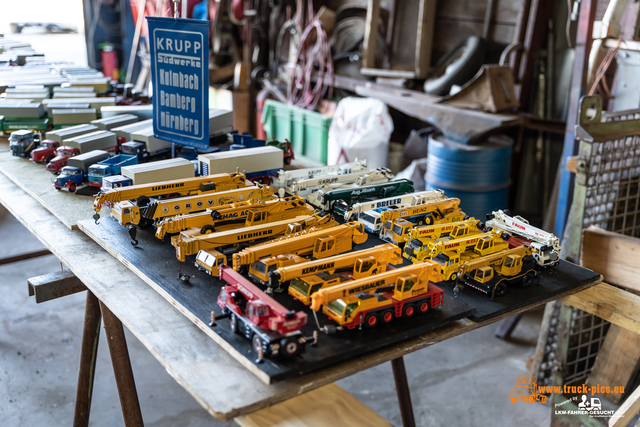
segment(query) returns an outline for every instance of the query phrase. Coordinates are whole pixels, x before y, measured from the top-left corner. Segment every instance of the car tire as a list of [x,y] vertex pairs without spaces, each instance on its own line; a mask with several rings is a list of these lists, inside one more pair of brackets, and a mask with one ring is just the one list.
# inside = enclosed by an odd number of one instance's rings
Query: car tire
[[453,85],[462,86],[474,77],[484,62],[486,47],[486,43],[481,37],[475,36],[471,36],[459,44],[440,59],[433,69],[431,74],[433,77],[428,78],[424,84],[424,91],[429,94],[444,96],[448,95]]
[[75,183],[71,183],[69,186],[69,192],[74,193],[76,190],[76,185]]

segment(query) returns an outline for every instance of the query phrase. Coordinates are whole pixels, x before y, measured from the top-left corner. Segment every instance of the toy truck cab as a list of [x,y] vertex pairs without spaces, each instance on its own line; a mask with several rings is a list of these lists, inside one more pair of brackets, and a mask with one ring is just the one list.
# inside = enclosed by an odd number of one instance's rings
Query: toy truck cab
[[279,255],[263,258],[251,264],[248,270],[249,277],[256,282],[266,285],[269,283],[269,274],[277,269],[277,268],[284,267],[308,260],[294,254],[281,254]]
[[460,262],[460,254],[454,251],[451,251],[440,254],[430,259],[440,265],[440,269],[445,281],[451,281],[456,280],[457,276],[458,269]]
[[18,130],[11,133],[9,140],[10,148],[13,156],[17,156],[21,157],[28,158],[33,150],[38,146],[38,140],[35,133],[29,130]]
[[133,185],[133,181],[131,178],[125,177],[121,175],[115,175],[103,178],[102,181],[101,191],[105,192],[111,189],[130,186]]
[[146,152],[147,152],[145,143],[137,141],[129,141],[121,144],[121,152],[124,154],[137,156],[139,161],[142,161],[146,156]]
[[68,188],[70,192],[75,192],[76,188],[84,184],[84,173],[81,168],[66,166],[62,168],[60,175],[55,179],[54,183],[54,187],[59,190],[63,187]]
[[358,216],[358,221],[362,223],[367,231],[371,233],[379,233],[382,227],[381,217],[381,213],[383,209],[377,208],[372,210],[361,212]]
[[41,146],[35,149],[31,153],[31,160],[37,163],[48,163],[55,157],[55,153],[57,149],[60,145],[60,143],[56,141],[47,139],[47,140],[42,141]]
[[138,208],[138,206],[127,200],[121,202],[115,203],[112,207],[111,211],[111,215],[117,219],[121,225],[130,224],[138,224],[140,220],[140,211]]
[[61,146],[56,149],[56,156],[46,165],[46,169],[54,173],[58,173],[61,169],[67,165],[68,158],[76,156],[80,154],[79,150],[77,148],[68,146]]
[[386,221],[380,234],[382,240],[395,244],[402,248],[405,244],[410,232],[415,227],[413,223],[404,219],[399,219],[395,221],[390,220]]
[[311,304],[311,296],[316,292],[326,287],[340,285],[349,279],[348,276],[337,273],[331,275],[326,272],[321,272],[311,275],[292,279],[288,290],[289,294],[306,305]]
[[102,180],[110,175],[111,168],[110,165],[102,164],[96,164],[89,167],[88,174],[88,184],[95,187],[102,187]]
[[204,271],[208,274],[217,277],[219,274],[219,267],[226,264],[227,260],[225,255],[215,250],[211,250],[207,251],[201,249],[196,256],[195,266]]

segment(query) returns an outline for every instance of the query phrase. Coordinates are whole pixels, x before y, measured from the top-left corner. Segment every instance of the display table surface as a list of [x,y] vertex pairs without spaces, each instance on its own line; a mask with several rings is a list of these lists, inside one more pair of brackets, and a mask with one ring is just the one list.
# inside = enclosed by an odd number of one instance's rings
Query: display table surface
[[[71,230],[52,214],[53,203],[46,208],[41,205],[41,198],[35,198],[8,178],[2,162],[0,164],[0,202],[85,284],[88,289],[141,341],[175,379],[214,417],[226,420],[264,408],[369,368],[513,315],[597,284],[602,279],[597,279],[552,297],[540,299],[529,305],[520,307],[515,311],[481,322],[474,322],[464,318],[424,334],[303,376],[285,379],[274,384],[266,384],[211,339],[167,300],[119,261],[79,230]],[[82,213],[86,219],[92,215],[90,199],[85,205],[88,211]]]

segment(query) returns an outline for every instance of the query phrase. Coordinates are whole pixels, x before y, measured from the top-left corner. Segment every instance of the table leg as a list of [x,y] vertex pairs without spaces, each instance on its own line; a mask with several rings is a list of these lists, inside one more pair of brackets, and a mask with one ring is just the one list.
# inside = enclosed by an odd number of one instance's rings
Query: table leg
[[104,321],[105,329],[119,396],[126,427],[139,426],[144,426],[143,422],[131,365],[122,323],[108,308],[104,303],[100,302],[100,307]]
[[76,395],[73,426],[76,427],[87,427],[89,424],[89,420],[95,372],[97,352],[98,348],[101,319],[100,309],[98,300],[92,292],[87,291],[82,341],[81,347],[80,362]]
[[505,340],[509,339],[513,331],[523,316],[525,312],[521,312],[517,314],[502,320],[499,325],[495,332],[495,337]]
[[392,369],[393,371],[397,394],[403,426],[404,427],[415,427],[415,422],[409,387],[407,379],[404,361],[402,356],[398,357],[398,358],[391,360]]

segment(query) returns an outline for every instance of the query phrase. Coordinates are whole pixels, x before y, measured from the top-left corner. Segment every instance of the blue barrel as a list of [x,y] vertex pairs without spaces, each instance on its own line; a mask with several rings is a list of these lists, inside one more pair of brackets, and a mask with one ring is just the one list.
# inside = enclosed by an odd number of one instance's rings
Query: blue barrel
[[507,208],[510,179],[510,170],[513,142],[510,138],[500,135],[489,137],[486,142],[476,145],[466,145],[448,140],[444,135],[438,133],[429,135],[428,146],[427,171],[425,177],[427,189],[443,189],[448,197],[458,197],[461,201],[461,208],[468,215],[484,221],[486,214],[495,210]]

